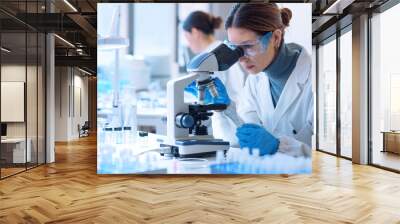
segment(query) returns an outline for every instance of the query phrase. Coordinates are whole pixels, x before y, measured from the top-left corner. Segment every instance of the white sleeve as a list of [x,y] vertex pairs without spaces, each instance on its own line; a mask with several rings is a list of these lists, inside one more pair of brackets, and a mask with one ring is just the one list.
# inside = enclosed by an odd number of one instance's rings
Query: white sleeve
[[279,145],[278,152],[284,153],[284,154],[293,156],[298,157],[300,156],[309,157],[311,156],[311,147],[308,145],[294,138],[286,136],[282,136],[278,138],[280,142]]
[[226,137],[223,139],[229,139],[237,141],[235,134],[238,127],[245,123],[250,123],[261,124],[261,122],[256,111],[257,106],[253,92],[251,88],[251,79],[247,79],[246,83],[243,89],[240,93],[240,96],[238,102],[238,106],[235,101],[232,101],[226,110],[219,112],[214,112],[214,115],[212,117],[213,129],[217,135],[221,132]]
[[[251,97],[244,96],[244,92],[251,92],[251,90],[246,90],[246,88],[250,88],[250,85],[245,81],[246,77],[242,71],[237,68],[238,74],[228,73],[220,73],[218,77],[221,77],[221,81],[226,81],[224,83],[227,87],[228,94],[231,99],[231,103],[226,110],[218,112],[214,112],[214,114],[211,118],[212,122],[213,134],[215,138],[220,138],[230,142],[231,146],[235,147],[238,146],[238,140],[236,136],[236,129],[244,123],[243,119],[238,112],[239,105],[241,105]],[[255,123],[260,123],[256,112],[254,112],[254,118],[252,119],[245,117],[246,122]],[[251,108],[252,106],[245,102],[246,108]],[[227,79],[226,75],[230,75],[231,76]],[[253,99],[251,103],[255,103]],[[243,112],[247,110],[243,108]],[[236,74],[238,76],[236,79]]]
[[244,122],[245,123],[249,123],[260,124],[261,126],[261,121],[257,113],[258,104],[256,101],[258,98],[255,93],[256,89],[254,87],[258,79],[257,78],[253,76],[249,76],[246,81],[245,84],[243,91],[240,93],[240,97],[239,104],[237,110],[238,113],[241,118]]
[[213,116],[211,116],[213,132],[213,136],[216,138],[222,139],[230,142],[231,147],[238,147],[238,140],[236,136],[236,130],[238,126],[238,122],[241,123],[240,119],[237,115],[235,105],[233,101],[232,102],[225,111],[216,112],[215,111]]
[[238,105],[240,100],[240,94],[243,90],[245,83],[246,79],[246,75],[241,69],[238,63],[236,63],[227,71],[226,76],[227,76],[225,84],[228,94],[231,100],[235,102],[237,106]]

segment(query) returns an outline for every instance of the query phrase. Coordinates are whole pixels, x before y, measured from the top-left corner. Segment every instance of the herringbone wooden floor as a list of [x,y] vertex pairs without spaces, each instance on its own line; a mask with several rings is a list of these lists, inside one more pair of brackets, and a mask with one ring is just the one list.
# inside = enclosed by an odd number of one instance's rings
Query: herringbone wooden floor
[[56,149],[56,163],[40,167],[7,179],[0,181],[0,223],[153,223],[375,223],[400,223],[400,175],[368,166],[352,165],[350,161],[336,158],[316,151],[313,155],[313,163],[314,171],[312,175],[281,176],[251,176],[247,175],[235,176],[154,176],[136,175],[101,176],[96,174],[96,139],[91,137],[67,144],[58,144]]

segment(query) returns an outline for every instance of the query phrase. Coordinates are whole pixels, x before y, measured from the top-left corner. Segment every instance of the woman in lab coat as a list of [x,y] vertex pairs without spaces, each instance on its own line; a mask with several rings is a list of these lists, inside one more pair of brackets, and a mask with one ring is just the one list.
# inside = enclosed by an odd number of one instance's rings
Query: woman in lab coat
[[[245,55],[238,60],[244,69],[251,74],[248,77],[237,108],[238,115],[244,123],[237,128],[236,134],[241,148],[259,149],[261,156],[279,152],[295,156],[311,156],[311,142],[313,131],[313,100],[311,70],[311,61],[309,53],[300,45],[292,43],[285,43],[284,38],[285,28],[289,26],[291,12],[288,8],[280,9],[273,3],[239,3],[233,7],[226,21],[225,28],[227,29],[228,37],[227,45],[233,48],[238,47],[243,48]],[[221,112],[221,116],[230,110],[233,114],[236,110],[235,105],[230,104],[227,111]]]
[[[195,11],[190,13],[183,23],[182,27],[184,31],[184,35],[192,52],[198,54],[211,51],[221,44],[222,42],[215,38],[214,33],[216,29],[220,28],[222,21],[221,17],[214,17],[213,15],[200,11]],[[240,67],[240,66],[237,62],[226,71],[220,72],[216,72],[214,75],[219,78],[225,87],[232,103],[238,106],[239,93],[243,91],[244,84],[246,79],[246,75]],[[236,126],[224,117],[218,116],[211,116],[212,124],[212,133],[215,138],[219,138],[230,141],[232,145],[237,142],[234,133],[227,133],[223,130],[228,127],[235,130]],[[193,81],[191,88],[186,88],[187,91],[196,95],[196,89]]]

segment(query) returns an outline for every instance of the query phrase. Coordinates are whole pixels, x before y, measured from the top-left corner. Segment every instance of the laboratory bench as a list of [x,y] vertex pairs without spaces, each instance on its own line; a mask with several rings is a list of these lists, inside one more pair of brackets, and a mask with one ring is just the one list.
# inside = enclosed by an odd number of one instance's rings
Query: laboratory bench
[[100,174],[280,174],[284,173],[291,174],[298,174],[311,173],[311,158],[297,157],[293,157],[279,153],[269,156],[254,156],[244,149],[230,148],[225,154],[221,151],[215,154],[215,156],[190,158],[177,158],[166,156],[162,156],[159,152],[160,144],[165,143],[167,139],[165,135],[148,134],[148,136],[142,137],[137,136],[135,143],[125,144],[115,144],[103,141],[99,138],[98,149],[97,173]]

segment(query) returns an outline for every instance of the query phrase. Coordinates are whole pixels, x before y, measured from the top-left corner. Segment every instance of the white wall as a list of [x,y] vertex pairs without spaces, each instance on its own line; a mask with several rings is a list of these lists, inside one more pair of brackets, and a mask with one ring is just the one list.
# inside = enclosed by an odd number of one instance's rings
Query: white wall
[[[56,128],[55,139],[57,141],[67,141],[79,138],[78,128],[78,124],[82,126],[88,119],[88,78],[83,76],[83,73],[74,68],[68,67],[56,67],[56,80],[55,87],[56,85],[55,98],[55,124]],[[82,112],[80,114],[80,104]]]
[[[1,81],[13,81],[24,82],[26,83],[25,77],[26,73],[26,68],[29,74],[33,72],[33,70],[36,74],[36,70],[37,69],[32,66],[25,67],[25,65],[19,65],[16,64],[12,65],[2,65],[1,70]],[[7,122],[7,136],[10,137],[25,137],[25,123],[27,122]],[[35,91],[31,93],[29,91],[27,94],[28,97],[36,97],[36,88]],[[33,119],[34,118],[29,115],[32,115],[28,113],[28,120],[30,123]],[[9,108],[1,108],[1,110],[6,110]],[[27,99],[28,103],[32,101],[32,100]],[[34,114],[35,122],[36,120],[36,114]],[[28,138],[30,133],[28,129]],[[29,125],[28,128],[29,128],[33,125]],[[36,85],[36,82],[33,84]],[[35,106],[36,108],[36,103]]]
[[[176,4],[172,3],[154,3],[150,4],[146,3],[134,3],[134,10],[134,50],[136,55],[169,55],[174,58],[175,47],[176,23],[175,10]],[[152,16],[157,19],[148,19]]]
[[228,15],[232,7],[235,3],[210,3],[211,10],[211,14],[215,15],[213,16],[218,16],[222,18],[223,22],[221,25],[221,28],[215,31],[215,37],[219,40],[223,41],[223,40],[227,39],[227,36],[225,28],[225,22]]
[[[2,65],[1,69],[2,69],[1,75],[2,81],[20,81],[25,82],[25,76],[26,72],[25,69],[26,69],[25,65]],[[27,68],[30,69],[30,67]]]
[[68,74],[70,71],[68,67],[56,67],[55,70],[55,141],[67,141],[69,137],[68,138],[69,129],[68,131],[69,126],[68,122],[69,114],[69,102],[68,104],[69,96],[68,94],[69,90],[70,78]]
[[[7,126],[7,138],[25,138],[25,135],[29,139],[33,161],[36,162],[36,154],[38,149],[40,163],[44,162],[44,142],[44,127],[45,123],[44,116],[44,94],[45,90],[43,88],[44,84],[43,79],[44,75],[42,72],[41,67],[32,66],[23,64],[3,64],[1,67],[1,82],[24,82],[26,86],[26,107],[25,105],[21,108],[21,112],[26,114],[26,120],[19,122],[6,122]],[[0,108],[3,112],[14,113],[8,108]],[[3,98],[8,96],[2,96]]]
[[302,45],[310,55],[312,51],[312,3],[282,3],[278,4],[281,8],[284,7],[289,8],[292,12],[292,19],[290,20],[289,27],[287,27],[285,35],[285,40],[287,43],[294,42]]
[[72,114],[71,127],[72,127],[71,132],[72,137],[75,138],[79,137],[78,128],[77,130],[78,123],[81,127],[83,125],[85,121],[88,121],[88,78],[80,75],[81,73],[79,75],[75,74],[74,77],[74,87],[75,85],[74,92],[75,96],[73,96],[74,100],[74,106],[72,110]]
[[[25,82],[26,67],[21,65],[2,65],[1,68],[1,81],[18,81]],[[7,137],[25,137],[25,123],[23,122],[10,122],[12,123],[7,123]],[[7,108],[1,108],[1,110],[7,110]]]

